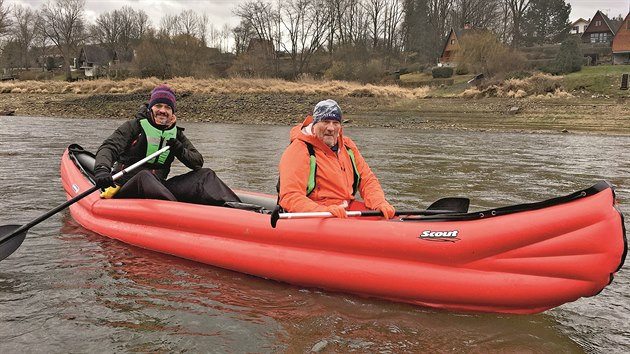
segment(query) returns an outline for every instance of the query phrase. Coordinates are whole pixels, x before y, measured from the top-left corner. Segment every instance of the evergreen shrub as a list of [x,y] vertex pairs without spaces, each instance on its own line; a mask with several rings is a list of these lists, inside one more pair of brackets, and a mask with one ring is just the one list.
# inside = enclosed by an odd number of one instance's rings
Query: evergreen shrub
[[452,77],[454,72],[453,68],[449,67],[434,67],[431,72],[433,78],[448,78]]

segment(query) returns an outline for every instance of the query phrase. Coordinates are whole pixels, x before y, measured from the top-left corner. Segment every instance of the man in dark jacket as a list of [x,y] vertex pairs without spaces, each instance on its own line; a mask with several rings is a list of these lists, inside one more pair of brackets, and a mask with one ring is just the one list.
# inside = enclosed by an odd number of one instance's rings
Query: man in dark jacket
[[[226,202],[240,202],[238,197],[210,168],[203,168],[203,158],[184,134],[184,129],[176,126],[176,101],[174,91],[166,86],[157,86],[152,90],[149,103],[141,106],[134,119],[125,122],[109,137],[102,144],[97,151],[95,163],[95,181],[97,186],[103,189],[110,188],[116,198],[137,198],[158,199],[212,205],[222,205]],[[169,144],[170,149],[146,163],[129,178],[122,178],[114,182],[112,175],[160,149]],[[193,171],[167,179],[174,157]]]

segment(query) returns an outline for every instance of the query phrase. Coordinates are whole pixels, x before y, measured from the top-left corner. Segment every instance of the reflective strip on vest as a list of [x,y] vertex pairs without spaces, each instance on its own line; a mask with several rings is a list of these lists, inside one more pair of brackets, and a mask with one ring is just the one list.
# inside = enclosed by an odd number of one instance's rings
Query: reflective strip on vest
[[310,161],[309,166],[310,164],[310,169],[306,192],[307,197],[311,192],[312,192],[315,187],[315,176],[317,167],[316,164],[316,159],[314,154],[310,156]]
[[352,150],[346,146],[346,149],[350,157],[352,163],[354,175],[353,188],[353,195],[355,195],[358,189],[358,187],[360,183],[360,175],[357,168],[354,154]]
[[[171,139],[176,138],[177,130],[175,126],[167,130],[161,130],[154,127],[146,118],[139,121],[146,137],[147,143],[146,157],[150,155],[162,148],[163,143]],[[171,150],[167,150],[147,163],[160,164],[164,164],[168,157]]]

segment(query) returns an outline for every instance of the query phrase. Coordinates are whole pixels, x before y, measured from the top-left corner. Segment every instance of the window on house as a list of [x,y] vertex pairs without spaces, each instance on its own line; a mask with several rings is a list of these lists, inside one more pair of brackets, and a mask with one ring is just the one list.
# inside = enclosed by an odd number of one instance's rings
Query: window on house
[[593,43],[604,43],[609,41],[609,34],[607,33],[602,33],[591,33],[590,38],[590,42]]
[[453,39],[451,39],[450,44],[453,45],[455,44],[455,40]]
[[579,33],[579,26],[574,26],[572,30],[574,31],[572,32]]
[[602,22],[601,20],[597,20],[596,22],[595,20],[595,25],[597,26],[601,26]]
[[629,30],[630,30],[630,21],[626,22],[626,29]]

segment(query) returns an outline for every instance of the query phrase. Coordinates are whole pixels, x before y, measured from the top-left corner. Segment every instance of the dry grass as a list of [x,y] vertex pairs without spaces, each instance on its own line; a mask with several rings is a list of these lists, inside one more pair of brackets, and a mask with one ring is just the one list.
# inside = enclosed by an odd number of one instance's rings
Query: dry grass
[[465,98],[486,98],[490,97],[505,98],[523,98],[527,97],[544,98],[560,98],[571,97],[573,96],[562,89],[562,77],[558,76],[553,76],[541,73],[538,73],[530,77],[523,79],[511,79],[478,88],[471,88],[464,91],[461,96]]
[[321,95],[358,97],[424,98],[429,94],[429,88],[403,88],[396,85],[378,86],[369,84],[365,85],[343,81],[323,81],[306,78],[296,82],[285,81],[278,79],[263,79],[241,78],[200,80],[191,78],[176,78],[165,81],[154,78],[146,79],[129,79],[122,81],[115,81],[103,79],[72,82],[48,81],[9,81],[0,83],[0,93],[34,93],[57,94],[71,93],[78,94],[126,94],[147,92],[157,85],[165,83],[178,92],[237,94],[266,93],[279,93],[313,95]]

